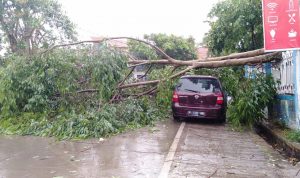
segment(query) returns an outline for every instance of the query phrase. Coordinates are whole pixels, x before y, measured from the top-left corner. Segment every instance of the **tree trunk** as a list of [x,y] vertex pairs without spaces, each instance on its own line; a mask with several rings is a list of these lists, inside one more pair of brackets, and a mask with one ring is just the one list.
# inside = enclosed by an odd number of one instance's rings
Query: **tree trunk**
[[12,53],[16,53],[18,50],[18,44],[16,39],[13,35],[9,34],[8,37],[10,48]]

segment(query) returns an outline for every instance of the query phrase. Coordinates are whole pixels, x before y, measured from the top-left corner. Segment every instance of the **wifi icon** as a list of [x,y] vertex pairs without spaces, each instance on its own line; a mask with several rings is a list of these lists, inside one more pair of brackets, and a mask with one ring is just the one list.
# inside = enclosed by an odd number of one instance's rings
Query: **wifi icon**
[[268,3],[267,6],[268,8],[272,10],[272,11],[278,7],[278,4],[273,2],[272,3]]

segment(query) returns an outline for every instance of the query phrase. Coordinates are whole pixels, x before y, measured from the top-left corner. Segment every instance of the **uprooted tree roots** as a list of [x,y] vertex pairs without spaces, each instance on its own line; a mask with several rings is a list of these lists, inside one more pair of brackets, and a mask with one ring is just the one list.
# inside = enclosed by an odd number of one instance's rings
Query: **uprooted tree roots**
[[[129,96],[138,97],[155,93],[157,90],[159,84],[165,81],[174,79],[181,76],[194,69],[205,68],[217,68],[235,66],[252,65],[266,63],[276,60],[281,60],[280,52],[267,53],[262,49],[255,50],[242,53],[237,53],[226,56],[208,58],[204,59],[186,60],[178,60],[173,58],[168,55],[162,50],[153,44],[149,42],[143,40],[127,37],[115,37],[113,38],[104,38],[101,40],[97,40],[83,41],[74,43],[59,45],[54,46],[40,54],[43,55],[54,49],[62,47],[78,45],[86,43],[102,43],[111,40],[122,40],[120,39],[133,40],[145,44],[152,48],[161,58],[157,60],[142,60],[137,58],[126,51],[122,51],[128,58],[128,67],[130,68],[129,72],[123,80],[116,87],[116,92],[111,99],[110,102],[113,102],[121,100],[124,98]],[[138,80],[148,75],[157,68],[162,66],[169,66],[173,68],[171,75],[166,76],[146,81]],[[138,66],[145,66],[145,73],[140,77],[136,80],[132,80],[132,75],[135,70]],[[133,93],[129,93],[125,91],[129,89],[139,89]],[[97,92],[97,90],[89,90],[93,92]]]

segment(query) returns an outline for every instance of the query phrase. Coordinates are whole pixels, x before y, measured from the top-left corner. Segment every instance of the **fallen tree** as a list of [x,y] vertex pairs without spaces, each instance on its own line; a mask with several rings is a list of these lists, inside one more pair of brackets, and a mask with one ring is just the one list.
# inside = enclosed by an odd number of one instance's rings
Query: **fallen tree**
[[[281,58],[278,53],[265,53],[261,50],[235,54],[221,57],[183,61],[171,58],[159,48],[152,44],[141,40],[137,41],[148,45],[158,53],[159,60],[141,60],[131,54],[127,50],[122,51],[114,49],[104,44],[109,38],[98,41],[90,41],[54,46],[38,55],[30,56],[9,56],[0,67],[0,133],[45,136],[54,136],[60,138],[82,138],[106,136],[115,133],[119,133],[129,128],[136,128],[150,124],[157,120],[169,117],[169,111],[174,83],[178,77],[187,73],[198,75],[215,75],[219,77],[226,91],[238,101],[244,101],[241,110],[232,110],[228,113],[237,113],[230,118],[236,118],[237,123],[243,123],[241,111],[245,108],[250,111],[254,107],[247,108],[248,100],[257,103],[256,99],[268,93],[272,93],[266,82],[265,78],[261,78],[261,83],[256,82],[260,80],[245,79],[242,73],[232,68],[218,68],[229,66],[237,66],[247,64],[253,64],[259,66],[263,63]],[[131,76],[141,64],[143,68],[143,74],[135,79]],[[250,113],[260,113],[260,108],[265,108],[266,97],[261,97],[264,101],[254,110]],[[73,47],[85,43],[104,43],[98,47],[86,45]],[[237,101],[233,106],[241,105]],[[141,80],[147,75],[147,80]],[[260,90],[264,92],[253,92]],[[205,68],[214,68],[208,70]]]
[[[153,44],[149,42],[142,40],[134,38],[128,37],[115,37],[111,38],[104,38],[100,40],[96,40],[82,41],[74,43],[66,44],[56,45],[41,53],[42,56],[49,52],[58,48],[78,45],[88,43],[103,43],[112,40],[119,40],[124,39],[129,40],[133,40],[147,45],[157,52],[161,59],[155,60],[141,60],[134,57],[126,51],[122,51],[128,58],[128,67],[131,69],[124,79],[116,86],[117,92],[112,98],[111,102],[122,99],[123,97],[129,95],[121,92],[126,89],[139,87],[142,90],[138,93],[129,96],[135,96],[137,97],[145,95],[152,94],[157,91],[157,85],[162,82],[179,77],[194,69],[205,68],[217,68],[235,66],[239,66],[261,64],[270,62],[276,60],[280,60],[281,56],[279,52],[267,53],[262,49],[240,53],[231,54],[227,56],[216,57],[212,57],[204,59],[184,60],[178,60],[171,57],[162,50]],[[137,66],[148,66],[148,70],[145,71],[145,76],[149,75],[155,68],[152,66],[173,66],[173,74],[170,76],[165,76],[162,78],[146,81],[130,81],[132,75],[135,70]],[[88,92],[97,92],[97,90],[89,89]],[[77,92],[80,93],[86,93],[84,92]]]

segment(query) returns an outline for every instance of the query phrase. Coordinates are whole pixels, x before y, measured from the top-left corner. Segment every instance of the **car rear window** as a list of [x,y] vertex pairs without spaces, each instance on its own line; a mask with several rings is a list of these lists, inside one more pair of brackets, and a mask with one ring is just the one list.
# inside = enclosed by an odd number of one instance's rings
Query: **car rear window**
[[180,79],[178,84],[176,88],[178,90],[176,91],[193,92],[206,93],[217,92],[221,91],[220,88],[220,86],[218,80],[210,78],[184,78]]

